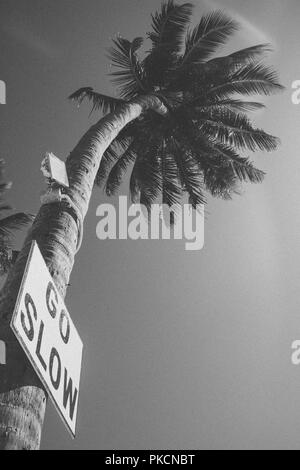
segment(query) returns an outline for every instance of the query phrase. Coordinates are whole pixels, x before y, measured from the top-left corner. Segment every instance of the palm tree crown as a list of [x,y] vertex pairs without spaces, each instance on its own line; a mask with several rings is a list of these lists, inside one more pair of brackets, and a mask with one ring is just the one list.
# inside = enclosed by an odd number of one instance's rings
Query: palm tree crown
[[142,60],[138,56],[138,51],[144,40],[138,37],[130,41],[119,36],[113,40],[114,45],[109,52],[112,64],[118,69],[111,74],[119,90],[119,98],[114,98],[98,93],[89,87],[79,89],[69,97],[79,103],[86,99],[90,100],[93,106],[92,111],[113,112],[126,102],[137,99],[141,95],[156,95],[169,111],[166,116],[159,115],[153,111],[149,111],[125,127],[104,154],[96,179],[97,184],[105,183],[106,192],[109,196],[117,191],[127,170],[131,167],[130,188],[133,201],[143,203],[149,208],[159,196],[164,204],[172,205],[180,203],[182,196],[187,193],[191,204],[195,206],[206,201],[205,192],[227,199],[237,192],[241,180],[255,183],[262,182],[265,173],[254,166],[245,153],[249,151],[271,151],[276,149],[279,140],[260,129],[254,128],[246,113],[265,107],[261,103],[240,99],[244,95],[268,95],[282,89],[274,70],[262,62],[262,56],[271,49],[268,44],[259,44],[222,57],[214,57],[219,46],[223,45],[238,28],[238,23],[221,12],[215,11],[202,17],[198,25],[193,30],[187,30],[194,6],[189,3],[179,5],[169,0],[152,17],[152,30],[147,34],[151,47]]
[[0,276],[7,272],[14,260],[14,256],[17,252],[13,251],[14,232],[21,229],[33,220],[33,216],[20,212],[7,215],[7,211],[11,211],[12,209],[9,205],[4,202],[4,194],[11,187],[11,183],[4,182],[4,161],[0,159]]

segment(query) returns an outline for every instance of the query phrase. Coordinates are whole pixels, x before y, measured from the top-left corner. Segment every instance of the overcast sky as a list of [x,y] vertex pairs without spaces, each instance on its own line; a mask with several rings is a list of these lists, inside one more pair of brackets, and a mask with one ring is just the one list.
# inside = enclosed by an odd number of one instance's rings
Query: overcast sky
[[[243,194],[230,202],[209,199],[205,224],[205,245],[203,250],[186,252],[183,241],[99,241],[96,236],[96,207],[107,200],[101,190],[95,189],[86,223],[82,248],[76,259],[66,303],[85,345],[80,396],[77,439],[71,440],[52,404],[48,405],[42,441],[42,449],[163,449],[298,448],[300,429],[300,369],[291,364],[291,342],[300,338],[300,236],[299,129],[300,107],[291,103],[291,83],[300,78],[299,26],[300,4],[298,0],[281,0],[221,1],[197,0],[193,21],[197,23],[202,13],[220,7],[240,20],[241,30],[228,45],[233,50],[263,42],[271,42],[275,50],[268,60],[277,68],[286,92],[263,100],[268,108],[254,117],[256,125],[281,138],[282,146],[272,154],[255,154],[255,161],[268,175],[263,185],[244,186]],[[67,96],[81,86],[90,86],[105,93],[113,93],[108,77],[109,65],[106,53],[111,37],[118,33],[129,39],[149,31],[150,15],[160,4],[159,0],[0,0],[1,53],[0,60],[0,78],[7,83],[7,105],[0,105],[0,155],[7,160],[7,175],[15,182],[9,198],[20,210],[38,211],[40,194],[44,186],[39,164],[47,150],[64,159],[97,116],[88,117],[88,107],[77,108],[67,101]]]

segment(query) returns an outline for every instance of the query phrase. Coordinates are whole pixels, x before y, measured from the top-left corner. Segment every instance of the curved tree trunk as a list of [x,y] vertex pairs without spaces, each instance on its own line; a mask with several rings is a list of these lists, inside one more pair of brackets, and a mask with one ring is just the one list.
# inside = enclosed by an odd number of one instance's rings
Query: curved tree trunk
[[78,237],[78,220],[83,220],[87,212],[95,178],[104,152],[123,127],[149,108],[161,114],[166,114],[167,110],[156,96],[143,96],[123,106],[119,110],[104,117],[89,129],[68,157],[66,162],[70,186],[66,191],[73,203],[73,210],[63,201],[42,205],[25,241],[23,248],[14,266],[11,270],[0,296],[0,339],[6,343],[6,365],[0,365],[0,450],[39,449],[47,398],[46,392],[11,331],[9,326],[32,240],[36,240],[56,285],[64,298],[74,262]]

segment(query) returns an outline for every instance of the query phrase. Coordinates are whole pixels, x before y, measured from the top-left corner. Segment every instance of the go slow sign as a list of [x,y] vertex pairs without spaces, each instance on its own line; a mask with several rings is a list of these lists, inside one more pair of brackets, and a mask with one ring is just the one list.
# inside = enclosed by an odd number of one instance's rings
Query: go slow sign
[[53,401],[55,406],[73,437],[75,436],[82,354],[83,344],[66,308],[65,304],[56,287],[50,274],[36,242],[33,241],[27,262],[16,304],[11,323],[11,327],[28,358]]

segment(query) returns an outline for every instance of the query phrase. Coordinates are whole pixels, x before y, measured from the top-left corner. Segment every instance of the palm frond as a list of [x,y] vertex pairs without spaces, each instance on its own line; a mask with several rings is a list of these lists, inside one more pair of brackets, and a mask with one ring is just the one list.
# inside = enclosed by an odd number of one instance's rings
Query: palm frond
[[[11,250],[13,244],[13,240],[14,232],[23,228],[27,225],[33,221],[34,216],[30,214],[26,214],[22,212],[18,212],[20,213],[16,213],[4,216],[0,219],[0,248],[2,255],[2,262],[7,255],[7,250]],[[12,184],[11,182],[4,182],[4,168],[5,164],[4,160],[0,159],[0,212],[4,213],[4,212],[12,210],[11,206],[5,202],[3,202],[3,197],[5,192],[11,188]]]
[[132,170],[130,178],[129,187],[132,202],[137,204],[140,200],[141,193],[141,189],[138,176],[140,170],[139,165],[139,159],[136,159],[135,163]]
[[209,138],[223,144],[227,144],[232,147],[254,151],[258,149],[265,151],[272,151],[276,149],[279,143],[278,139],[262,130],[253,128],[249,120],[246,116],[226,111],[224,112],[211,114],[210,118],[204,118],[199,120],[201,132],[205,134]]
[[[199,179],[198,183],[202,196],[202,203],[205,203],[204,191],[210,192],[213,196],[225,199],[230,199],[232,194],[237,192],[237,178],[231,166],[230,162],[217,152],[215,144],[199,134],[196,129],[190,129],[190,131],[184,139],[177,143],[178,150],[190,147],[189,153],[192,158],[193,166],[197,165],[196,168],[199,174]],[[177,162],[181,167],[181,172],[185,180],[184,168],[182,165],[182,158],[179,160],[180,151],[177,156]],[[186,187],[183,179],[182,183],[186,192],[191,192],[191,188]],[[201,204],[201,198],[198,203]]]
[[260,44],[236,52],[226,56],[217,57],[204,62],[181,63],[172,75],[172,79],[170,85],[174,91],[181,89],[186,91],[193,90],[193,94],[197,89],[203,91],[205,96],[210,89],[231,81],[236,73],[240,80],[239,72],[247,71],[247,67],[256,66],[259,64],[256,59],[271,49],[267,44]]
[[169,111],[183,104],[184,100],[184,96],[182,92],[183,91],[178,92],[168,91],[163,90],[158,92],[153,93],[153,95],[157,96],[166,107]]
[[181,66],[188,64],[201,63],[208,59],[216,50],[219,46],[223,45],[226,41],[238,28],[238,24],[233,20],[228,17],[221,11],[215,11],[202,17],[199,25],[187,34],[185,52],[181,62]]
[[107,177],[105,189],[108,196],[115,194],[119,188],[122,182],[122,179],[128,168],[130,164],[134,162],[136,158],[136,154],[134,150],[134,145],[132,142],[128,147],[124,153],[119,157],[117,161],[111,169]]
[[265,172],[261,170],[256,168],[249,158],[242,157],[236,153],[233,149],[228,146],[215,146],[214,149],[218,155],[225,157],[225,161],[228,160],[233,169],[235,174],[240,181],[255,183],[261,183],[265,176]]
[[230,58],[238,65],[242,65],[257,58],[257,56],[260,56],[270,52],[272,52],[272,48],[270,44],[266,43],[263,44],[260,44],[246,48],[240,50],[230,54],[230,55],[226,56]]
[[12,206],[9,205],[5,203],[1,204],[0,202],[0,212],[3,212],[8,211],[13,209]]
[[243,67],[242,67],[229,77],[226,77],[223,83],[211,87],[207,93],[208,97],[212,97],[222,99],[234,94],[242,94],[246,95],[259,94],[269,95],[272,93],[283,90],[284,87],[279,83],[277,73],[272,68],[260,63],[250,63]]
[[[11,188],[12,184],[11,182],[1,182],[0,185],[0,199],[4,193]],[[1,179],[2,179],[1,175],[0,178]]]
[[166,3],[162,4],[161,11],[155,13],[152,17],[152,31],[147,34],[152,43],[152,52],[154,49],[161,51],[162,49],[170,53],[179,52],[182,45],[181,42],[187,25],[190,19],[194,5],[187,3],[181,5],[175,4],[173,0],[168,0]]
[[0,219],[0,237],[10,237],[15,230],[20,230],[26,226],[33,221],[33,216],[28,214],[22,213],[17,213],[6,217],[2,219]]
[[202,172],[198,162],[193,158],[192,154],[185,151],[179,144],[179,143],[173,140],[173,145],[174,155],[177,166],[179,173],[181,184],[184,192],[188,193],[191,203],[194,209],[201,204],[205,204],[206,200],[203,191],[204,184]]
[[114,163],[114,162],[118,160],[119,156],[119,154],[117,150],[114,145],[111,145],[104,153],[102,157],[101,161],[95,180],[95,185],[101,187],[103,183],[104,183],[107,176],[111,167]]
[[92,108],[91,113],[95,111],[101,111],[105,114],[108,113],[113,112],[124,103],[124,100],[116,98],[106,95],[95,92],[92,87],[84,87],[79,89],[70,95],[68,99],[69,99],[78,103],[79,107],[85,99],[92,103]]
[[0,244],[0,277],[1,277],[5,274],[7,274],[12,265],[11,255],[12,251],[11,248],[7,247],[4,248],[4,250]]
[[211,67],[218,67],[219,72],[224,72],[228,73],[228,69],[233,71],[237,67],[245,66],[257,59],[257,57],[265,54],[272,51],[271,44],[259,44],[257,45],[246,48],[240,50],[225,56],[217,57],[210,60],[205,63],[204,66],[207,70]]
[[180,180],[179,172],[174,155],[167,151],[162,153],[161,158],[162,185],[162,200],[163,204],[167,204],[169,206],[175,206],[179,204],[181,200],[182,196],[182,186]]
[[131,99],[139,93],[145,93],[146,89],[146,86],[143,68],[137,56],[137,51],[141,46],[143,42],[142,38],[138,37],[131,41],[128,40],[121,37],[113,40],[115,47],[110,48],[109,52],[109,56],[114,66],[121,69],[110,74],[113,78],[113,82],[119,86],[121,96],[126,99]]
[[197,107],[197,105],[194,109],[194,111],[204,112],[209,111],[220,111],[225,110],[241,112],[248,112],[260,110],[265,108],[264,104],[259,102],[245,101],[234,99],[228,99],[226,100],[221,100],[207,104],[203,106]]
[[177,62],[177,57],[182,47],[183,43],[184,33],[192,13],[193,5],[189,3],[185,3],[181,5],[175,4],[173,0],[169,0],[162,4],[161,10],[152,15],[152,30],[147,35],[150,39],[152,45],[151,49],[143,62],[147,77],[149,86],[153,89],[160,88],[167,83]]
[[213,197],[217,197],[226,200],[230,200],[233,194],[237,194],[238,192],[237,178],[235,174],[231,165],[208,165],[203,169],[204,176],[204,180],[205,188]]
[[135,162],[130,179],[130,189],[132,201],[135,203],[139,202],[145,205],[149,211],[151,206],[155,202],[161,193],[162,185],[162,181],[160,169],[159,154],[160,143],[158,142],[147,149],[146,153],[135,160]]

